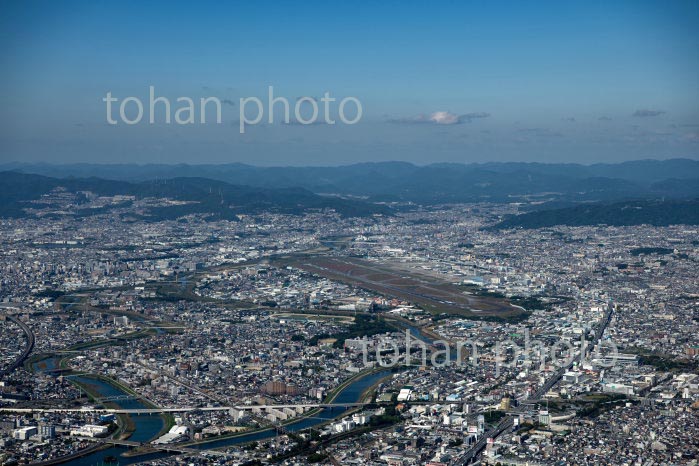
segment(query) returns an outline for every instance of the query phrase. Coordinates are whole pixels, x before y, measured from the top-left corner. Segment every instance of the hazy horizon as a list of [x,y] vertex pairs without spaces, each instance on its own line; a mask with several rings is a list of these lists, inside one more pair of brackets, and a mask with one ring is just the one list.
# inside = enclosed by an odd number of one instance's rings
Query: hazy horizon
[[[0,80],[0,162],[103,163],[243,163],[264,166],[336,166],[362,162],[399,160],[413,163],[514,161],[596,163],[643,159],[696,158],[699,152],[699,4],[690,1],[546,2],[531,4],[512,2],[437,4],[402,3],[345,5],[341,3],[260,4],[111,4],[30,2],[7,2],[0,23],[0,64],[5,71]],[[282,105],[278,105],[271,125],[266,112],[260,122],[239,133],[241,98],[258,97],[267,106],[268,86],[294,106],[303,96],[318,103],[326,91],[336,99],[328,113],[336,120],[340,99],[354,97],[361,103],[362,115],[357,124],[325,124],[321,116],[313,125],[280,124]],[[155,107],[153,125],[148,121],[150,85],[156,96],[171,100],[173,119],[179,97],[220,99],[222,124],[208,123],[166,124],[164,107]],[[146,116],[137,124],[110,124],[104,100],[109,92],[120,102],[134,96],[144,103]],[[124,110],[131,119],[136,111],[133,103]],[[300,107],[308,117],[309,100]],[[111,116],[118,119],[119,109],[116,103]]]
[[166,166],[170,167],[181,166],[211,166],[238,165],[259,168],[338,168],[356,165],[381,164],[408,164],[420,167],[435,165],[469,165],[482,166],[490,164],[530,164],[553,165],[575,165],[579,166],[608,165],[617,165],[626,163],[649,162],[682,161],[682,160],[699,161],[699,156],[695,157],[677,157],[632,159],[615,162],[594,162],[530,161],[524,160],[520,161],[512,160],[474,162],[462,161],[449,162],[445,161],[423,162],[414,162],[402,160],[391,160],[356,162],[329,164],[299,164],[273,165],[238,162],[188,162],[113,162],[105,161],[83,162],[70,162],[38,161],[31,162],[15,161],[0,161],[0,168],[15,166],[76,166],[87,166],[91,165],[108,167],[109,166],[117,167],[134,166],[140,167],[155,166]]

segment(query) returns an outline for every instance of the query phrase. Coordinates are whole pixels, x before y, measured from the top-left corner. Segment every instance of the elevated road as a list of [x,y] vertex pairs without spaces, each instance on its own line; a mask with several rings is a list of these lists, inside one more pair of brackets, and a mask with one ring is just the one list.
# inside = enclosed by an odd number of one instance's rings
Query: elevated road
[[166,444],[157,444],[146,442],[140,442],[103,438],[76,436],[72,437],[75,438],[86,441],[91,441],[97,443],[111,445],[116,445],[132,447],[141,447],[172,453],[178,453],[194,455],[199,455],[203,454],[224,456],[226,453],[214,450],[206,450],[189,448],[182,446]]
[[25,324],[20,320],[12,315],[7,314],[6,318],[20,327],[24,332],[27,340],[27,344],[21,354],[8,366],[0,371],[0,378],[10,373],[23,364],[33,349],[35,342],[35,337],[33,331]]
[[[485,448],[488,438],[495,439],[507,430],[511,429],[514,425],[514,418],[509,415],[500,421],[496,426],[484,433],[475,444],[470,447],[465,453],[454,462],[454,465],[461,466],[470,464],[482,451]],[[531,397],[532,400],[539,400],[562,378],[563,374],[571,368],[575,362],[588,355],[583,353],[578,355],[565,366],[560,368],[553,373],[545,382]],[[592,347],[596,346],[601,339],[611,319],[613,309],[610,302],[606,311],[595,332],[595,336]],[[519,407],[507,414],[519,415],[524,407]]]
[[485,448],[488,438],[496,438],[506,430],[512,428],[514,424],[513,417],[508,416],[503,419],[493,428],[484,433],[471,448],[454,463],[456,465],[464,465],[468,464]]

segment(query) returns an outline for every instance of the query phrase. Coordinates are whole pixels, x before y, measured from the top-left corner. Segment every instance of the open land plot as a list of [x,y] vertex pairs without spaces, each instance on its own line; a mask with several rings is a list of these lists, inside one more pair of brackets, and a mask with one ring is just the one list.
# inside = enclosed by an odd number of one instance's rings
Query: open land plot
[[458,286],[440,278],[415,271],[409,271],[381,263],[377,263],[355,258],[319,256],[317,257],[302,257],[289,259],[289,265],[339,281],[374,291],[384,295],[412,302],[433,313],[447,313],[471,317],[480,316],[511,317],[523,313],[522,309],[511,305],[505,298],[470,295]]

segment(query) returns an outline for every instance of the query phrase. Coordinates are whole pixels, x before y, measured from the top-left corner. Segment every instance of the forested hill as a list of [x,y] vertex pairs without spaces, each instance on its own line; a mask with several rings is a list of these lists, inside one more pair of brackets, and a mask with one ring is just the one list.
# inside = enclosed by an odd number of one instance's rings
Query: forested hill
[[621,226],[646,224],[657,226],[665,226],[677,224],[699,225],[699,199],[693,200],[645,200],[622,202],[607,204],[588,204],[565,208],[536,211],[510,217],[495,225],[496,229],[522,228],[529,229],[565,225],[570,226],[603,225]]
[[[34,211],[51,205],[60,206],[60,211],[79,216],[101,213],[111,208],[123,208],[126,203],[108,204],[103,209],[93,209],[86,205],[90,195],[103,196],[131,196],[137,200],[149,198],[175,201],[146,208],[146,217],[153,220],[172,219],[191,214],[208,214],[215,218],[235,220],[238,214],[273,212],[298,214],[314,210],[331,209],[344,216],[363,216],[375,214],[389,214],[391,210],[382,205],[350,199],[318,195],[302,188],[284,188],[276,189],[236,185],[216,180],[186,177],[135,182],[109,180],[92,177],[86,178],[57,178],[9,171],[0,173],[0,217],[23,217]],[[61,197],[66,197],[65,202],[61,202]]]

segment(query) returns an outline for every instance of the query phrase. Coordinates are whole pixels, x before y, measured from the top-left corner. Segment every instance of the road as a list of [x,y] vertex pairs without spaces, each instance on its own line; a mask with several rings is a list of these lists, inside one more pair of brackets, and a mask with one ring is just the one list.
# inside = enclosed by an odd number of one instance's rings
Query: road
[[35,342],[35,337],[33,331],[19,319],[11,315],[6,315],[6,318],[21,327],[27,337],[27,345],[21,354],[7,367],[1,370],[0,371],[0,377],[1,377],[10,373],[23,364],[33,349]]
[[[504,432],[512,428],[514,424],[514,418],[509,415],[503,419],[493,428],[483,434],[474,445],[460,457],[457,460],[454,464],[458,466],[467,465],[477,457],[485,447],[489,437],[494,440]],[[540,399],[562,378],[563,374],[571,368],[575,362],[586,356],[586,354],[578,354],[570,363],[554,372],[536,392],[530,398],[536,400]],[[595,332],[595,338],[591,347],[593,347],[599,343],[611,319],[612,311],[612,307],[610,303],[607,309]],[[522,407],[513,409],[512,414],[518,415]]]
[[307,408],[343,408],[363,406],[370,403],[359,402],[354,403],[325,403],[291,404],[253,405],[219,406],[213,407],[189,407],[167,408],[122,409],[100,408],[22,408],[8,407],[0,408],[0,412],[6,412],[30,414],[37,413],[70,413],[79,412],[83,413],[116,414],[150,414],[171,413],[201,411],[227,411],[231,409],[244,410],[251,410],[255,408],[264,409],[271,408],[280,409],[287,408],[292,409],[300,407]]
[[168,452],[183,453],[193,455],[209,454],[210,455],[225,455],[225,453],[214,450],[206,450],[190,448],[180,446],[165,444],[156,444],[145,442],[138,442],[125,440],[109,439],[91,437],[75,436],[73,437],[82,440],[111,445],[118,445],[132,447],[143,447]]

